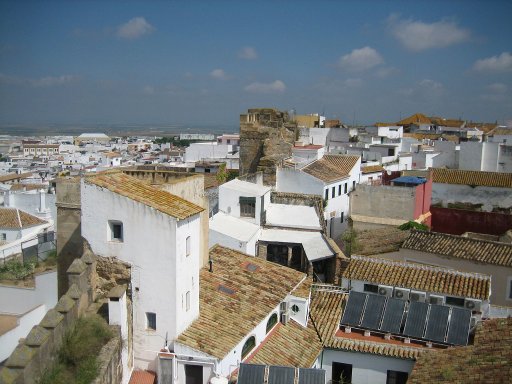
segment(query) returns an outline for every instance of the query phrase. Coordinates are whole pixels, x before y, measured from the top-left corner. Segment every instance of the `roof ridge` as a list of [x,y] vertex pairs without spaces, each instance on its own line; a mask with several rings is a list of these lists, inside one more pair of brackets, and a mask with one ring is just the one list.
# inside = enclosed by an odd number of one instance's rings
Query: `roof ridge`
[[19,210],[20,209],[16,208],[16,212],[19,225],[19,226],[22,230],[23,226],[20,215]]

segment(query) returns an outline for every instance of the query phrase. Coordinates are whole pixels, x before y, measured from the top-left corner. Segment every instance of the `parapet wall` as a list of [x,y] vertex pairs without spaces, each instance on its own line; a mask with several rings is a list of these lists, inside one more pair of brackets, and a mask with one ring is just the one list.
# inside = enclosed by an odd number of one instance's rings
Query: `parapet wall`
[[[46,370],[50,369],[56,361],[58,355],[58,351],[61,347],[66,333],[72,331],[78,318],[84,314],[86,310],[96,298],[96,257],[90,250],[86,249],[81,258],[75,259],[67,271],[69,288],[53,309],[49,310],[39,324],[34,326],[26,338],[21,340],[0,371],[0,383],[10,384],[35,383]],[[94,383],[99,384],[117,382],[101,378],[111,378],[117,372],[116,377],[121,377],[119,372],[120,350],[120,338],[118,330],[116,337],[106,345],[100,354],[102,364],[100,368],[100,376]]]

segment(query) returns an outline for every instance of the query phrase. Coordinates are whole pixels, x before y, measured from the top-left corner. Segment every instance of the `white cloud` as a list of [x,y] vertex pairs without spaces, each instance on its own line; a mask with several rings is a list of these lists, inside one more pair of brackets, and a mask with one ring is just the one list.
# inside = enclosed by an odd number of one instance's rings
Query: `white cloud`
[[53,76],[49,76],[37,79],[27,78],[22,78],[13,76],[9,76],[0,74],[0,83],[12,85],[24,85],[34,87],[44,87],[61,86],[69,84],[78,80],[80,78],[77,76],[69,75]]
[[388,19],[388,26],[393,36],[407,49],[413,51],[421,51],[434,48],[440,48],[449,46],[467,41],[470,36],[470,31],[460,27],[455,22],[447,20],[443,20],[431,23],[427,23],[420,21],[415,21],[411,19],[404,20],[400,20],[397,15],[391,15]]
[[255,82],[248,85],[244,88],[247,92],[256,93],[282,93],[286,90],[286,86],[283,81],[279,80],[275,80],[274,82],[269,83],[265,83]]
[[225,80],[228,78],[224,70],[222,69],[215,69],[210,72],[210,76],[215,79],[224,80]]
[[394,75],[398,73],[400,71],[399,70],[393,67],[384,67],[379,69],[378,69],[375,74],[376,77],[381,78],[386,78]]
[[117,36],[121,38],[130,39],[135,39],[140,37],[146,34],[153,32],[155,28],[150,24],[146,21],[144,17],[135,17],[124,24],[119,26],[117,30]]
[[362,71],[370,69],[384,62],[380,54],[376,50],[372,48],[367,46],[359,49],[355,49],[349,54],[344,55],[339,59],[338,64],[341,68],[351,71]]
[[506,84],[500,83],[495,83],[491,84],[487,87],[491,92],[500,94],[505,93],[507,92],[508,88]]
[[440,90],[444,88],[442,84],[433,80],[427,79],[423,79],[423,80],[419,82],[419,86],[425,88],[432,90]]
[[253,47],[245,46],[247,47],[244,47],[239,51],[238,56],[239,58],[247,60],[253,60],[258,58],[258,55],[256,51]]
[[143,93],[147,95],[151,95],[155,94],[155,88],[152,86],[148,86],[150,85],[146,86],[142,89]]
[[501,72],[512,71],[512,55],[508,52],[503,52],[498,56],[494,56],[476,61],[473,66],[473,69],[477,71],[488,72]]
[[344,81],[344,85],[347,87],[352,88],[358,87],[362,85],[362,80],[359,78],[349,78]]

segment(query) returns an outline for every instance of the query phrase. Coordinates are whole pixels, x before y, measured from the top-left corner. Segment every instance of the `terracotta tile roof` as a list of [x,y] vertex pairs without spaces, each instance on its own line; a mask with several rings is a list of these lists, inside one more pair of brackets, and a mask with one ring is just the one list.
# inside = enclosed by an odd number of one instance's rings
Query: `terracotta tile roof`
[[430,117],[430,120],[435,124],[441,126],[450,127],[454,127],[458,128],[462,127],[465,123],[465,121],[456,119],[446,119],[439,117]]
[[482,263],[499,265],[508,267],[512,267],[512,245],[510,244],[475,239],[453,235],[431,232],[412,230],[409,236],[402,245],[402,248],[407,249],[463,259]]
[[510,383],[512,376],[512,318],[505,319],[494,319],[485,321],[477,326],[474,343],[470,346],[449,348],[445,350],[422,354],[418,359],[412,371],[407,383],[444,383],[475,384],[484,383],[489,384]]
[[33,176],[34,175],[30,172],[26,172],[28,173],[20,173],[22,174],[13,173],[0,176],[0,183],[10,181],[16,180],[29,178]]
[[0,228],[9,229],[16,229],[27,228],[33,226],[42,224],[46,224],[47,222],[37,217],[25,212],[15,208],[0,208]]
[[155,188],[133,177],[117,171],[111,172],[107,172],[109,171],[90,176],[85,179],[85,183],[93,184],[134,200],[156,209],[161,212],[181,220],[202,212],[203,208],[182,198],[157,188]]
[[510,128],[506,128],[498,127],[492,131],[492,135],[512,135],[512,129]]
[[497,187],[508,188],[512,188],[512,173],[489,172],[481,171],[473,171],[452,169],[432,168],[433,183],[460,184],[464,185],[479,186]]
[[374,165],[372,166],[366,166],[361,168],[361,173],[366,174],[371,173],[380,172],[384,171],[384,167],[383,169],[382,165]]
[[396,125],[401,125],[420,124],[431,124],[431,119],[426,116],[420,113],[416,113],[407,118],[403,119],[396,123]]
[[313,284],[312,278],[306,278],[291,294],[294,296],[302,298],[309,299],[311,290],[312,282]]
[[459,143],[460,139],[459,137],[455,135],[443,134],[439,134],[427,132],[415,132],[411,133],[404,133],[404,137],[409,137],[414,138],[418,140],[428,139],[433,140],[437,140],[440,138],[447,141],[451,141],[457,143]]
[[346,303],[348,295],[340,291],[330,290],[314,290],[312,302],[310,310],[310,316],[323,342],[324,348],[345,350],[346,351],[366,353],[405,359],[415,359],[427,348],[412,347],[406,346],[402,343],[392,343],[385,340],[379,341],[361,340],[360,338],[350,337],[350,334],[344,334],[338,331],[343,309]]
[[132,372],[130,379],[129,384],[154,384],[156,380],[156,375],[154,372],[138,370],[136,370]]
[[451,295],[485,300],[489,298],[490,294],[490,276],[476,273],[461,272],[446,268],[429,266],[422,264],[395,261],[382,258],[378,258],[362,256],[352,256],[348,266],[342,276],[347,279],[360,280],[373,283],[415,289],[423,291],[441,293]]
[[280,302],[302,282],[306,275],[286,267],[238,252],[215,244],[210,250],[210,257],[213,261],[213,272],[209,272],[207,267],[200,270],[200,316],[178,337],[177,342],[218,358],[224,358],[228,352],[244,339]]
[[409,235],[409,231],[405,230],[401,230],[396,227],[388,227],[379,228],[368,230],[356,231],[356,249],[352,252],[362,255],[373,255],[398,251],[401,245]]
[[246,363],[298,367],[308,368],[312,367],[322,350],[322,344],[313,326],[304,327],[292,320],[285,325],[278,323],[272,332],[257,350],[245,360]]
[[359,156],[341,155],[324,155],[322,159],[317,160],[301,169],[305,172],[325,182],[330,182],[349,177],[351,170],[357,163],[360,158]]

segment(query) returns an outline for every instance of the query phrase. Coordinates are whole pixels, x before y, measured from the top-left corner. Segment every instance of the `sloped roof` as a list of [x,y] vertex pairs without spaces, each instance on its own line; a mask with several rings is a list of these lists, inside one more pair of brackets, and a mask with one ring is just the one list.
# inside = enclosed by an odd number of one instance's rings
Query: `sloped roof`
[[317,160],[303,168],[302,171],[325,182],[330,182],[349,177],[350,172],[357,163],[360,158],[359,156],[345,155],[324,155],[321,159]]
[[133,177],[120,172],[115,171],[113,172],[103,172],[86,178],[84,182],[108,189],[113,192],[154,208],[159,211],[181,220],[202,212],[203,208],[171,193],[155,188]]
[[29,172],[25,172],[27,173],[16,174],[18,173],[12,173],[0,176],[0,183],[10,181],[22,179],[29,178],[33,176],[33,173]]
[[409,236],[402,245],[402,249],[407,249],[463,259],[482,263],[499,265],[508,267],[512,267],[512,244],[509,244],[475,239],[453,235],[431,232],[412,230]]
[[359,339],[339,331],[339,326],[342,314],[348,295],[338,290],[314,290],[312,302],[310,310],[310,316],[316,328],[325,348],[372,354],[405,359],[416,359],[426,348],[407,346],[402,343],[392,342],[382,339],[378,341],[369,338],[363,339]]
[[9,229],[19,229],[31,227],[37,225],[46,224],[47,222],[37,217],[25,212],[15,208],[0,208],[0,228]]
[[483,171],[475,171],[454,169],[432,168],[432,177],[434,183],[457,184],[465,185],[512,188],[512,173],[489,172]]
[[350,260],[348,267],[343,273],[343,278],[365,281],[380,284],[414,289],[423,291],[440,293],[457,296],[484,300],[489,298],[491,281],[490,276],[476,273],[461,272],[446,268],[429,266],[422,264],[395,261],[382,258],[360,256],[354,255]]
[[248,363],[298,367],[311,368],[322,350],[322,344],[312,324],[309,324],[308,327],[304,327],[291,319],[286,325],[278,323],[272,332],[257,350],[244,361]]
[[416,113],[408,117],[397,122],[396,125],[401,125],[420,124],[431,124],[431,119],[426,116],[420,113]]
[[364,174],[380,172],[384,171],[384,167],[381,165],[373,165],[371,166],[366,166],[361,168],[361,173]]
[[457,383],[462,384],[475,383],[484,383],[493,384],[510,382],[512,375],[512,318],[487,320],[478,324],[473,345],[461,347],[455,347],[440,351],[422,354],[418,359],[407,382],[412,384],[429,382],[442,383]]
[[498,127],[492,131],[492,134],[493,136],[498,135],[512,135],[512,129],[510,128],[506,128]]
[[200,316],[177,338],[177,342],[217,358],[222,359],[238,344],[285,299],[287,295],[291,292],[305,279],[306,275],[286,267],[227,248],[215,244],[210,250],[209,254],[213,262],[213,272],[209,272],[208,266],[200,270]]

